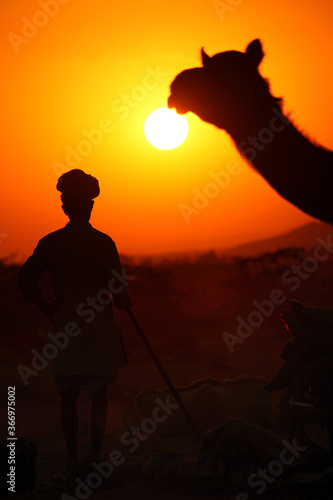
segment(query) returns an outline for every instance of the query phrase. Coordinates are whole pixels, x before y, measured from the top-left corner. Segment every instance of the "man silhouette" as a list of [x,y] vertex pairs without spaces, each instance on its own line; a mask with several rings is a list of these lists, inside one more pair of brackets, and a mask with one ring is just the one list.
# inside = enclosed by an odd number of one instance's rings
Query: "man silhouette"
[[[113,314],[112,300],[118,309],[132,304],[129,299],[118,253],[114,242],[109,236],[93,228],[89,222],[94,200],[100,193],[98,180],[78,169],[74,169],[62,175],[58,180],[57,189],[61,192],[62,208],[70,220],[65,227],[49,234],[40,240],[35,250],[22,267],[19,274],[19,287],[26,300],[35,303],[53,322],[51,332],[60,338],[64,338],[64,332],[68,333],[68,341],[52,361],[52,369],[57,392],[61,397],[61,414],[63,431],[68,452],[68,464],[71,471],[77,466],[78,418],[77,402],[80,392],[84,389],[91,397],[92,402],[91,417],[91,450],[92,458],[97,458],[101,450],[106,426],[108,393],[107,386],[115,382],[119,368],[127,366],[127,360],[122,341],[122,334]],[[39,275],[45,271],[49,272],[52,278],[55,298],[55,304],[46,301],[38,284]]]

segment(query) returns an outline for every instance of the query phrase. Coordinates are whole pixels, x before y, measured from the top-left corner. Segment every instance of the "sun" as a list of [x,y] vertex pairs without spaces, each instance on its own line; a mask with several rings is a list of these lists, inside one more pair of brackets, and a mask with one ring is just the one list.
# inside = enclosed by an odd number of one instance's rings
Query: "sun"
[[147,140],[153,147],[163,150],[167,150],[176,148],[184,142],[188,133],[188,124],[186,118],[183,116],[178,115],[174,109],[171,110],[167,108],[159,108],[151,113],[147,118],[144,125],[144,133]]

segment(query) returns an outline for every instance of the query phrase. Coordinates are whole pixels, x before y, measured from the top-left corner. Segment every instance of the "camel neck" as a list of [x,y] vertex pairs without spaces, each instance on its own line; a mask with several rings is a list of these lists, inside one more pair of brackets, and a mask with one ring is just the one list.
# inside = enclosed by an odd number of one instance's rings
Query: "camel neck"
[[[329,222],[332,217],[332,209],[324,204],[323,200],[331,200],[330,183],[323,184],[322,179],[330,178],[333,153],[313,143],[298,130],[282,112],[277,101],[274,107],[263,109],[249,120],[245,121],[236,134],[232,135],[238,150],[282,197],[291,202],[313,217]],[[247,123],[248,127],[243,126]]]

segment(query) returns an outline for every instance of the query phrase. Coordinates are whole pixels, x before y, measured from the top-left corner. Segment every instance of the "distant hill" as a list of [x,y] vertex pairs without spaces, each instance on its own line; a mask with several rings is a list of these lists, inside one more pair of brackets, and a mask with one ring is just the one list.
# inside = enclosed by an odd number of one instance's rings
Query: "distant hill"
[[252,257],[266,253],[273,253],[282,248],[296,247],[310,249],[318,245],[317,238],[321,237],[325,240],[330,233],[333,239],[333,226],[322,222],[311,222],[305,225],[278,236],[273,237],[239,245],[234,247],[223,248],[222,246],[215,245],[210,251],[204,250],[195,250],[188,252],[173,252],[164,254],[140,256],[122,255],[122,260],[125,264],[131,262],[141,263],[145,260],[147,264],[159,263],[165,260],[186,260],[195,261],[199,258],[210,255],[233,257],[233,256],[248,257]]
[[270,252],[274,252],[281,248],[296,247],[312,248],[318,245],[317,238],[321,237],[325,240],[330,233],[333,237],[333,226],[329,224],[323,223],[312,222],[284,234],[274,237],[240,245],[222,251],[226,255],[249,256],[254,256],[260,254]]

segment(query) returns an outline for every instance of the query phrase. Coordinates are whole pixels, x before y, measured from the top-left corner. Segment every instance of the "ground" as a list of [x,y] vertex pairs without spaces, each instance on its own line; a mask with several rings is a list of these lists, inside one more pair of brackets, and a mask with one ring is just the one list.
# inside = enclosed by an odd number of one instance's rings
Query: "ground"
[[[130,294],[134,303],[133,310],[175,386],[183,386],[207,377],[221,381],[245,375],[256,376],[271,380],[277,373],[282,363],[280,355],[288,337],[281,324],[279,316],[282,310],[288,308],[288,299],[293,298],[315,306],[332,307],[330,292],[333,274],[332,259],[321,263],[316,271],[300,282],[297,290],[291,290],[291,284],[281,277],[295,265],[303,265],[306,255],[314,255],[311,251],[289,249],[282,256],[266,255],[255,259],[223,258],[210,253],[195,260],[164,261],[158,264],[148,261],[138,264],[127,262],[129,274],[136,276],[130,284]],[[50,375],[44,370],[24,384],[17,370],[18,365],[31,363],[31,349],[41,350],[49,327],[47,320],[32,306],[24,304],[18,293],[16,284],[17,268],[3,265],[1,277],[1,304],[4,320],[1,327],[1,399],[5,401],[8,386],[16,386],[16,434],[37,443],[37,477],[35,498],[39,500],[58,499],[68,490],[59,486],[59,479],[66,475],[66,452],[60,425],[59,404]],[[115,386],[109,390],[110,406],[107,431],[103,452],[106,457],[114,450],[121,450],[126,462],[115,470],[113,477],[117,484],[102,485],[84,498],[107,499],[157,499],[181,498],[185,500],[194,498],[226,500],[236,499],[242,487],[236,484],[232,492],[222,485],[217,491],[204,494],[203,484],[184,484],[181,489],[177,481],[173,488],[155,485],[152,479],[143,480],[140,474],[142,461],[152,454],[166,450],[190,459],[196,457],[198,448],[195,438],[187,435],[166,438],[159,435],[158,428],[132,453],[121,444],[120,439],[125,432],[144,418],[135,406],[134,397],[140,390],[162,388],[165,383],[145,349],[140,338],[124,312],[120,311],[117,315],[123,334],[129,361],[128,367],[121,371]],[[238,343],[229,349],[223,336],[225,332],[236,335],[240,317],[246,322],[257,304],[269,299],[273,290],[281,290],[284,299],[242,343]],[[296,488],[290,493],[282,493],[276,482],[269,492],[269,497],[301,499],[308,497],[318,500],[326,498],[319,479],[315,487]],[[83,393],[80,397],[80,457],[83,461],[88,455],[89,416],[90,400]],[[277,421],[281,393],[273,393],[273,407],[270,419],[273,428]],[[1,438],[6,440],[6,403],[0,412]]]

